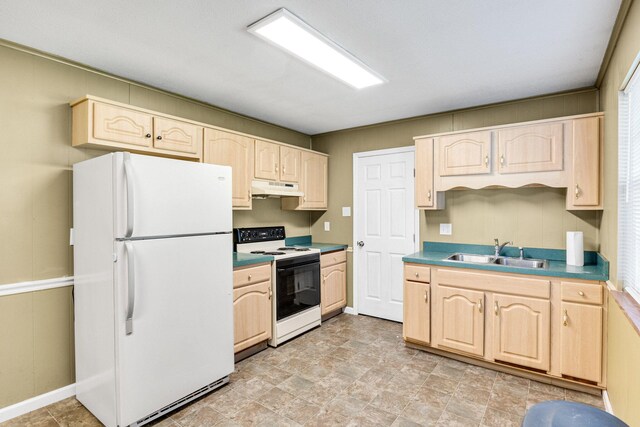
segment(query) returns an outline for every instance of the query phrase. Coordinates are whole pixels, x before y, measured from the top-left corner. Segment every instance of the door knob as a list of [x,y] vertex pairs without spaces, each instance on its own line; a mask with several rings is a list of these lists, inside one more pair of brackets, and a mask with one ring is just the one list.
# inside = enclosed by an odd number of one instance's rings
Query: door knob
[[359,247],[363,247],[364,246],[364,242],[362,241],[358,241],[357,244]]

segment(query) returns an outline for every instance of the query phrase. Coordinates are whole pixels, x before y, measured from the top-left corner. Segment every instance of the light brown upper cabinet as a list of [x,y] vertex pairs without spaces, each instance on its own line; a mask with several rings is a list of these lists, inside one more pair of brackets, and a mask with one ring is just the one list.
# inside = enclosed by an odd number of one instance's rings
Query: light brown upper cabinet
[[252,205],[251,190],[251,183],[253,175],[253,158],[254,140],[249,137],[205,127],[204,134],[203,162],[207,163],[232,166],[232,203],[234,208],[241,209],[250,209]]
[[442,209],[444,206],[444,193],[436,193],[434,190],[434,172],[433,168],[434,162],[433,158],[434,154],[434,138],[419,139],[415,141],[415,191],[416,203],[419,208],[428,209]]
[[318,154],[306,151],[302,151],[301,156],[301,165],[300,190],[304,193],[304,197],[283,197],[281,201],[282,210],[326,210],[328,205],[328,159],[326,155]]
[[436,145],[439,155],[439,172],[440,176],[472,175],[481,174],[487,174],[491,172],[491,145],[492,131],[481,131],[477,132],[443,136],[436,138]]
[[277,144],[260,140],[255,140],[255,178],[274,181],[278,181],[279,177],[279,160],[280,146]]
[[301,166],[301,150],[288,146],[260,140],[255,140],[255,178],[273,181],[296,183],[300,182]]
[[195,154],[199,153],[202,144],[203,132],[203,128],[192,124],[160,117],[154,117],[154,147],[158,149]]
[[[474,130],[418,136],[414,137],[416,152],[416,207],[420,209],[444,209],[445,191],[460,189],[515,188],[531,186],[543,186],[567,189],[566,206],[568,210],[595,210],[603,208],[602,199],[602,131],[603,113],[592,113],[576,116],[562,117],[522,123],[495,126]],[[429,141],[433,141],[432,149]]]
[[279,156],[280,170],[279,180],[282,182],[288,182],[297,183],[300,179],[301,155],[301,150],[286,146],[280,146]]
[[498,172],[502,174],[563,170],[563,147],[564,143],[563,132],[563,123],[557,122],[529,126],[524,126],[502,129],[497,131],[498,151]]
[[88,96],[71,103],[73,116],[72,125],[72,146],[90,146],[101,149],[126,150],[145,154],[149,154],[186,159],[201,159],[203,137],[203,127],[197,123],[123,104]]
[[601,134],[601,117],[588,117],[573,121],[573,151],[571,180],[567,193],[567,209],[573,210],[588,209],[602,209],[601,183],[601,145],[602,141]]
[[520,296],[492,294],[490,308],[493,312],[494,318],[493,337],[494,359],[548,372],[550,364],[550,300],[545,300]]
[[144,147],[150,147],[152,139],[153,116],[148,114],[113,105],[98,103],[93,103],[93,139],[119,143],[128,144]]

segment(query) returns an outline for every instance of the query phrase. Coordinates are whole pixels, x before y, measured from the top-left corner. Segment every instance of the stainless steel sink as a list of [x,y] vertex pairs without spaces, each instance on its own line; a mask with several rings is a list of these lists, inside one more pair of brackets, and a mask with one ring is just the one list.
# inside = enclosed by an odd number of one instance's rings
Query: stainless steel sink
[[468,254],[460,253],[451,255],[446,260],[453,261],[482,264],[490,264],[494,262],[496,258],[494,256],[486,255]]
[[535,259],[518,258],[504,257],[499,257],[492,261],[496,264],[512,267],[525,268],[535,268],[542,269],[546,268],[547,264],[547,260]]
[[543,269],[547,267],[547,260],[523,258],[507,257],[497,257],[490,255],[467,254],[463,253],[456,253],[445,259],[451,261],[479,264],[493,264],[519,268],[524,268]]

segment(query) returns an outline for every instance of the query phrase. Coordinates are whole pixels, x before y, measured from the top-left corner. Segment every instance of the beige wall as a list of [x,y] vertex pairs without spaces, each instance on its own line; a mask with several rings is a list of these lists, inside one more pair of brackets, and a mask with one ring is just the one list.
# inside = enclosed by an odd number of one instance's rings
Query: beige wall
[[[313,149],[331,154],[329,162],[329,209],[325,213],[311,213],[313,240],[320,242],[332,242],[352,245],[352,217],[341,217],[341,207],[353,205],[353,189],[352,171],[353,153],[402,146],[413,145],[413,136],[593,112],[598,111],[598,94],[595,89],[556,95],[410,119],[361,128],[312,136]],[[546,188],[450,191],[446,193],[446,209],[439,211],[420,211],[420,240],[491,244],[495,236],[503,240],[513,240],[518,245],[531,247],[564,248],[566,230],[582,230],[585,234],[585,244],[588,249],[597,249],[599,212],[572,213],[565,210],[565,190]],[[438,224],[442,222],[453,223],[453,236],[439,236]],[[349,254],[348,305],[352,306],[352,258]],[[331,232],[323,231],[323,221],[331,221]]]
[[[600,88],[601,100],[601,108],[605,113],[604,167],[605,177],[605,190],[604,207],[600,227],[600,250],[610,261],[610,277],[613,284],[620,288],[617,277],[617,229],[618,141],[617,135],[618,125],[618,92],[635,58],[640,52],[640,2],[634,1],[631,5],[611,60]],[[617,304],[610,298],[609,322],[608,329],[609,342],[608,375],[608,391],[614,413],[632,426],[640,426],[640,409],[638,405],[640,401],[640,338]]]
[[[72,252],[69,242],[69,229],[72,225],[71,190],[71,164],[104,153],[97,150],[72,148],[70,133],[71,117],[68,101],[90,94],[309,148],[309,136],[155,90],[30,53],[16,50],[13,45],[0,43],[0,121],[2,125],[2,153],[0,160],[0,287],[5,284],[73,275]],[[71,287],[59,289],[0,297],[0,407],[5,406],[74,382],[73,331]],[[260,224],[285,224],[289,235],[309,235],[309,215],[303,212],[280,212],[278,200],[256,201],[252,211],[238,212],[234,215],[234,224],[241,226]]]

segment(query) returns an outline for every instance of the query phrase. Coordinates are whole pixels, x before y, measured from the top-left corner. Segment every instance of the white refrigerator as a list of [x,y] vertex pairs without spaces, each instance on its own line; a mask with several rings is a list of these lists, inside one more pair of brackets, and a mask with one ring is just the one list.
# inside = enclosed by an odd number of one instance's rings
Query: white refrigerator
[[107,426],[142,425],[228,382],[228,375],[233,371],[232,248],[231,168],[227,167],[117,152],[78,163],[73,168],[75,342],[76,350],[76,398]]

